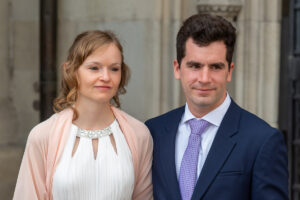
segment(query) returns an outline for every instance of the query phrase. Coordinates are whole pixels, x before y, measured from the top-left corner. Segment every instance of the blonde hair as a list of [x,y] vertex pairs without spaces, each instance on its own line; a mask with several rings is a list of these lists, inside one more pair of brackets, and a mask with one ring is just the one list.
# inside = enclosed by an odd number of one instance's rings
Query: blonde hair
[[74,106],[73,106],[77,99],[78,86],[78,82],[76,76],[76,72],[88,56],[92,54],[97,48],[113,43],[120,50],[122,58],[121,71],[121,79],[118,91],[112,99],[116,107],[120,107],[119,95],[126,93],[125,87],[128,81],[130,73],[128,66],[124,62],[123,49],[118,39],[112,32],[108,31],[93,30],[91,31],[87,31],[80,34],[76,37],[73,43],[68,52],[67,59],[62,66],[62,74],[61,87],[60,92],[58,96],[54,101],[53,108],[55,112],[59,112],[67,108],[73,109],[74,113],[73,121],[78,118],[78,114]]

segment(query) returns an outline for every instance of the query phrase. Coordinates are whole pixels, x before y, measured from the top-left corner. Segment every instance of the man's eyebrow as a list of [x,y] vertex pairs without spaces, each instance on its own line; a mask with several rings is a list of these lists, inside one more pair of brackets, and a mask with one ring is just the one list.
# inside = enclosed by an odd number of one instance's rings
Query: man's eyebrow
[[202,66],[203,64],[199,62],[193,61],[188,61],[186,64],[186,65],[191,66]]
[[218,63],[214,63],[208,64],[211,66],[216,66],[225,67],[225,63],[221,62],[216,62]]

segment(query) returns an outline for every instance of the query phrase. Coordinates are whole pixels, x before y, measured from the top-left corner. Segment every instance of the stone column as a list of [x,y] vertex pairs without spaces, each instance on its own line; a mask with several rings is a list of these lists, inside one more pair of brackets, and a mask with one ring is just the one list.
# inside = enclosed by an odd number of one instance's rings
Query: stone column
[[9,38],[9,34],[10,26],[9,21],[11,4],[9,4],[8,0],[0,1],[0,46],[2,47],[0,51],[0,118],[0,163],[1,161],[0,170],[0,179],[1,177],[0,188],[1,198],[7,199],[11,199],[17,172],[20,157],[16,151],[10,143],[15,141],[15,135],[17,131],[16,126],[17,122],[17,118],[16,111],[12,103],[12,99],[9,95],[10,87],[12,79],[11,75],[12,73],[11,66],[8,64],[11,62],[8,56],[10,53],[11,48],[9,46],[10,41]]
[[159,66],[161,70],[157,74],[160,78],[161,85],[153,89],[159,91],[160,91],[160,97],[158,103],[159,109],[157,113],[153,113],[153,116],[166,112],[174,108],[179,106],[182,93],[179,81],[175,80],[173,73],[173,61],[176,56],[176,36],[180,25],[181,19],[181,9],[180,11],[181,4],[181,0],[168,0],[162,1],[161,18],[161,25],[159,33],[161,39],[160,52],[161,50],[160,59],[160,64]]
[[244,2],[242,11],[239,16],[237,23],[240,34],[237,42],[236,67],[236,79],[235,86],[236,92],[235,98],[238,103],[245,108],[261,117],[273,126],[277,128],[278,112],[279,76],[280,42],[281,0],[266,0],[262,1],[258,0],[245,0]]
[[0,191],[2,199],[12,199],[14,189],[24,147],[30,129],[39,122],[39,114],[33,107],[33,102],[39,98],[37,85],[39,78],[39,25],[39,0],[22,1],[12,0],[4,0],[0,2],[0,44],[1,48],[0,53],[0,141],[0,180]]

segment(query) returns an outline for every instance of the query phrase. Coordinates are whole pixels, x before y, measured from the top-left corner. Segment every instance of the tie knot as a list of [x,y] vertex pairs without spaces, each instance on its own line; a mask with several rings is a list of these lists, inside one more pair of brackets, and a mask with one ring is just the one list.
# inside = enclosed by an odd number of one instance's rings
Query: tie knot
[[191,129],[191,134],[194,134],[201,135],[206,129],[210,124],[208,121],[202,119],[198,120],[196,119],[192,119],[188,121],[189,125]]

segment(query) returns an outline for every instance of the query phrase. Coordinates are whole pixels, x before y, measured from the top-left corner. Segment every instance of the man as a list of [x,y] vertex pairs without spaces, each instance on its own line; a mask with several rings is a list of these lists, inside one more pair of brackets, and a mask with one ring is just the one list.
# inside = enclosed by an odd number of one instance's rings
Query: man
[[188,200],[272,200],[283,200],[288,199],[288,179],[286,147],[281,133],[256,116],[240,108],[229,96],[226,89],[227,83],[231,81],[234,66],[232,59],[236,37],[235,28],[227,21],[221,17],[204,14],[192,16],[184,22],[177,36],[177,58],[173,63],[175,79],[180,80],[186,99],[186,105],[165,114],[149,120],[146,123],[154,139],[153,166],[153,176],[154,198],[161,200],[175,200],[179,199]]

